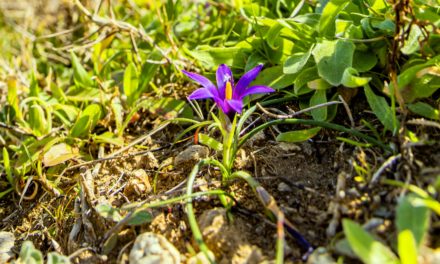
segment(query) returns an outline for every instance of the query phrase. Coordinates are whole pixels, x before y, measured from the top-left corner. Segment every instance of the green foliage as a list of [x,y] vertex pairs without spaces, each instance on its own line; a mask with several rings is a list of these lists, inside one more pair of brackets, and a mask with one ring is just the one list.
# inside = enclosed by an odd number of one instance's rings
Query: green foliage
[[342,221],[343,223],[344,232],[351,247],[356,254],[363,262],[367,264],[380,263],[399,263],[397,258],[391,250],[381,243],[375,240],[368,232],[364,231],[362,227],[358,224],[350,220],[346,219]]
[[316,127],[316,128],[301,130],[292,131],[281,133],[277,136],[276,140],[278,141],[291,142],[302,142],[307,140],[315,136],[321,129],[320,127]]
[[422,243],[427,230],[429,225],[429,210],[426,206],[414,204],[414,195],[408,195],[401,199],[397,208],[396,217],[396,223],[399,233],[409,229],[414,239],[417,248],[419,248]]
[[352,249],[361,260],[365,263],[416,263],[419,250],[423,245],[423,239],[428,229],[429,225],[430,212],[426,204],[418,202],[417,196],[413,194],[409,194],[401,199],[396,210],[396,224],[398,233],[397,238],[397,250],[400,257],[400,262],[390,249],[375,239],[359,225],[348,219],[343,220],[344,233]]
[[[122,214],[124,213],[121,209],[112,207],[111,205],[107,204],[98,204],[95,208],[98,213],[103,217],[107,219],[112,221],[117,222],[121,221],[123,218]],[[135,226],[140,225],[151,222],[153,219],[152,215],[149,212],[141,210],[138,210],[128,215],[127,224],[131,226]]]
[[[19,257],[15,263],[38,264],[43,264],[45,263],[43,257],[43,255],[40,250],[36,249],[35,248],[32,242],[28,241],[25,241],[22,245],[20,252]],[[69,264],[71,263],[68,257],[59,254],[55,252],[50,252],[47,256],[47,264]]]
[[78,118],[74,124],[69,134],[73,137],[85,137],[89,135],[89,133],[91,133],[98,122],[104,115],[103,111],[101,106],[97,104],[91,104],[84,109],[78,117]]
[[395,133],[396,133],[399,127],[398,121],[393,113],[392,109],[384,97],[379,96],[375,94],[369,86],[370,85],[365,85],[364,89],[367,100],[371,108],[385,128],[386,129]]

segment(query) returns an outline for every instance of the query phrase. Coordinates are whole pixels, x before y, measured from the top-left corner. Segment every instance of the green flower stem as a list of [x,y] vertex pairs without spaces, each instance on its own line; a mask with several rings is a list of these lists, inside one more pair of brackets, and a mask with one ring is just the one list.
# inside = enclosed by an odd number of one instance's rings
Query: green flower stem
[[211,165],[218,166],[223,174],[224,173],[228,174],[228,172],[225,168],[219,161],[212,159],[204,159],[197,163],[193,168],[188,178],[186,194],[188,197],[186,205],[186,209],[188,217],[188,221],[193,234],[194,238],[200,249],[210,261],[212,263],[216,262],[211,259],[208,252],[210,251],[206,244],[204,243],[202,234],[198,226],[198,225],[193,208],[191,194],[192,196],[193,187],[195,179],[202,166],[207,165]]
[[[221,196],[223,195],[230,196],[229,193],[225,192],[226,191],[215,189],[217,190],[212,190],[201,192],[192,193],[191,195],[184,195],[165,200],[157,202],[146,204],[136,209],[137,210],[141,211],[149,208],[153,208],[160,207],[178,202],[196,197],[207,196],[212,196],[214,195]],[[129,209],[129,207],[125,207],[124,209]]]
[[285,243],[284,226],[283,228],[284,220],[284,216],[282,213],[277,215],[277,233],[276,252],[276,264],[283,264],[284,262],[284,247]]
[[340,131],[348,133],[361,138],[372,144],[377,145],[381,147],[387,151],[391,151],[391,148],[382,142],[362,133],[357,130],[349,128],[339,125],[327,122],[321,121],[301,119],[276,119],[278,120],[273,120],[263,124],[255,128],[241,138],[238,145],[238,148],[242,146],[246,141],[258,132],[268,127],[276,125],[287,124],[299,124],[317,126],[321,127]]

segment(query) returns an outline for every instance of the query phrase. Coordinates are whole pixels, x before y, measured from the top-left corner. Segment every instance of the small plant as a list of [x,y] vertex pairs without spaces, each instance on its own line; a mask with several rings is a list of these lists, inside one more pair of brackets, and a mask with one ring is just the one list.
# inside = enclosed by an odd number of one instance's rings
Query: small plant
[[45,264],[43,263],[52,264],[69,264],[71,263],[68,257],[66,256],[61,255],[55,252],[52,252],[48,253],[47,257],[47,261],[45,263],[44,260],[43,255],[40,250],[36,249],[33,244],[33,243],[29,241],[25,241],[22,246],[20,251],[19,258],[14,262],[12,263],[19,264]]
[[194,73],[183,71],[187,76],[201,84],[203,88],[197,89],[188,97],[190,100],[212,98],[220,110],[219,117],[212,115],[216,122],[217,127],[221,130],[224,144],[216,149],[223,148],[223,170],[224,172],[223,179],[227,180],[231,174],[233,164],[237,150],[238,137],[237,124],[237,113],[241,115],[243,108],[243,98],[253,94],[274,92],[275,90],[266,86],[256,86],[248,87],[253,80],[257,77],[263,66],[262,63],[243,75],[235,86],[231,70],[228,66],[223,64],[218,67],[216,75],[217,83],[217,87],[209,80],[205,77]]
[[[214,139],[206,135],[201,137],[206,145],[213,147],[215,150],[223,150],[222,163],[215,159],[206,159],[199,162],[192,171],[189,177],[187,187],[187,196],[191,195],[195,177],[199,171],[201,166],[209,164],[216,166],[220,169],[222,177],[223,184],[226,185],[233,179],[240,178],[244,180],[249,184],[260,201],[266,209],[266,212],[272,220],[276,221],[278,225],[277,258],[277,263],[283,263],[284,259],[283,246],[284,248],[284,235],[283,226],[285,226],[290,234],[297,239],[302,246],[310,253],[313,250],[311,246],[285,217],[282,212],[278,207],[274,198],[248,173],[244,171],[234,171],[233,166],[237,152],[241,144],[240,136],[244,122],[255,109],[255,108],[245,112],[241,117],[237,116],[243,111],[243,98],[251,94],[275,92],[275,90],[266,86],[259,85],[248,87],[253,80],[257,77],[263,66],[260,64],[243,75],[235,86],[231,71],[226,65],[222,64],[218,68],[216,76],[217,78],[217,89],[207,78],[197,74],[184,71],[187,76],[201,84],[203,87],[193,92],[189,97],[190,100],[212,98],[219,109],[219,117],[212,114],[216,127],[221,131],[223,143],[218,142]],[[189,197],[187,205],[188,216],[191,228],[196,239],[199,243],[200,248],[206,255],[209,258],[208,248],[204,243],[194,215],[191,200]],[[222,202],[228,207],[226,200],[221,198]],[[266,128],[261,126],[260,130]]]
[[[397,249],[394,250],[384,245],[367,232],[358,224],[348,219],[343,220],[343,225],[344,233],[354,253],[366,264],[379,263],[400,263],[405,264],[418,263],[418,257],[423,246],[426,234],[429,224],[430,213],[428,208],[421,198],[413,194],[409,194],[400,200],[396,211],[397,243]],[[397,251],[399,257],[393,252]]]

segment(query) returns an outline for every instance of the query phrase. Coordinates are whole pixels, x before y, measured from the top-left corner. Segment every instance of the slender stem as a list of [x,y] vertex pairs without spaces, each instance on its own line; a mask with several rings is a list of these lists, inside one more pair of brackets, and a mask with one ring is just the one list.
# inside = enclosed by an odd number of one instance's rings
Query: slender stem
[[284,225],[284,215],[281,213],[280,212],[277,216],[277,234],[276,253],[276,264],[283,264],[284,262],[284,247],[285,242]]
[[193,234],[194,238],[200,249],[211,263],[216,262],[210,258],[208,246],[204,243],[203,236],[198,226],[193,207],[191,195],[192,195],[193,187],[195,179],[199,171],[202,166],[210,164],[212,165],[219,166],[223,172],[225,168],[219,161],[212,159],[204,159],[199,162],[195,165],[188,178],[186,194],[188,197],[186,205],[186,208],[188,219],[189,224]]
[[311,120],[299,119],[279,119],[277,120],[273,120],[263,124],[255,128],[245,135],[241,139],[238,144],[238,148],[242,146],[246,141],[258,132],[268,127],[276,125],[285,124],[299,124],[317,126],[330,129],[337,130],[343,132],[349,133],[353,135],[361,138],[365,140],[370,143],[377,145],[381,147],[387,151],[391,151],[390,147],[386,145],[382,142],[362,133],[357,130],[349,128],[339,125],[322,121]]

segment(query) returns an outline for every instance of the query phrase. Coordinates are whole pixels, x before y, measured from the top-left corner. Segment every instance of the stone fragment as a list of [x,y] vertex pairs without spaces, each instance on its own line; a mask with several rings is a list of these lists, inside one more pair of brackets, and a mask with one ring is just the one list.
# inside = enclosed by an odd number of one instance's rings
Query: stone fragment
[[292,188],[290,186],[283,182],[279,183],[277,189],[279,190],[277,191],[284,192],[292,192]]
[[129,174],[129,178],[126,185],[124,189],[124,194],[128,197],[134,195],[139,196],[150,193],[152,189],[147,173],[142,169],[138,169]]
[[13,233],[2,231],[0,231],[0,263],[8,263],[8,260],[12,258],[14,254],[12,250],[14,246],[15,240]]
[[142,234],[137,237],[129,255],[129,264],[158,264],[162,263],[173,264],[179,264],[181,259],[180,258],[180,254],[176,248],[164,237],[162,235],[149,232],[147,232]]
[[181,152],[175,157],[174,162],[174,167],[177,169],[184,171],[191,170],[194,165],[199,161],[202,159],[207,158],[209,153],[209,149],[207,147],[199,145],[191,145],[183,151]]

